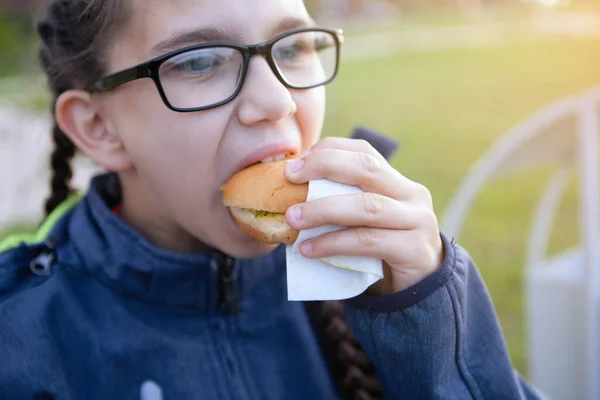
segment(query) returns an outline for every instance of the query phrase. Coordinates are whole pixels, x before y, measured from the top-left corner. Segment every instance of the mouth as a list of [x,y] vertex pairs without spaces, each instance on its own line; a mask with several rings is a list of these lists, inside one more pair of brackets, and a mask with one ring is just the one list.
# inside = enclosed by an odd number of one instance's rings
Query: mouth
[[290,152],[286,152],[274,156],[270,156],[260,160],[258,163],[268,163],[276,161],[279,161],[289,157],[293,155],[294,154]]
[[228,179],[236,173],[255,164],[264,163],[268,163],[283,160],[290,157],[293,157],[299,153],[298,149],[294,146],[272,144],[274,145],[268,145],[258,149],[248,155],[238,162],[232,169],[228,175]]

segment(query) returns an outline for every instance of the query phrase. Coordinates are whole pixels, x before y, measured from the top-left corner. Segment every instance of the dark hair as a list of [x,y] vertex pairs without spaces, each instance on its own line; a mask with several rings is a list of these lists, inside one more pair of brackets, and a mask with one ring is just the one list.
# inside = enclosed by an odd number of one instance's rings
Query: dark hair
[[[43,43],[40,53],[42,64],[47,74],[49,85],[54,97],[52,109],[54,115],[56,99],[64,92],[71,89],[82,88],[100,78],[106,70],[104,62],[108,44],[128,17],[123,0],[51,0],[44,16],[38,25],[38,33]],[[323,330],[322,334],[327,351],[334,355],[329,361],[333,376],[344,398],[351,400],[383,399],[383,394],[373,366],[353,335],[344,317],[341,302],[323,302],[320,307],[319,318]],[[71,162],[75,154],[76,148],[54,120],[52,133],[55,147],[51,157],[52,176],[51,181],[51,194],[46,202],[45,208],[48,215],[73,192],[70,183],[72,176]]]
[[[52,110],[54,121],[52,132],[55,147],[51,156],[52,177],[51,182],[51,193],[45,204],[46,215],[51,212],[73,192],[70,183],[73,174],[71,163],[77,149],[56,123],[55,114],[55,103],[60,95],[70,89],[82,88],[102,76],[105,70],[104,55],[108,43],[120,22],[126,18],[122,0],[51,0],[37,28],[38,34],[42,40],[40,55],[42,65],[47,75],[48,83],[53,95]],[[102,36],[97,34],[103,32]]]
[[318,303],[314,306],[307,307],[309,311],[316,309],[316,315],[312,316],[313,324],[320,333],[318,334],[328,361],[330,370],[343,399],[352,400],[371,400],[384,399],[384,394],[376,373],[374,366],[353,334],[345,318],[343,301],[327,301]]

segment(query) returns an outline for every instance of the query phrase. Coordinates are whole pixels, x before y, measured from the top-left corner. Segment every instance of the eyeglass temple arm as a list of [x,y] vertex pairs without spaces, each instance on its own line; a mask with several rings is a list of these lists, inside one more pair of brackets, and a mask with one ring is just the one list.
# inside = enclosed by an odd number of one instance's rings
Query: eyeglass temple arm
[[120,85],[133,80],[143,78],[150,77],[151,73],[147,65],[144,64],[121,71],[103,78],[99,80],[94,84],[90,86],[89,90],[102,91],[107,91],[111,90]]
[[390,161],[398,150],[400,146],[400,142],[385,136],[384,135],[373,130],[362,126],[358,126],[354,128],[351,138],[356,139],[361,139],[365,140],[373,146],[386,160]]

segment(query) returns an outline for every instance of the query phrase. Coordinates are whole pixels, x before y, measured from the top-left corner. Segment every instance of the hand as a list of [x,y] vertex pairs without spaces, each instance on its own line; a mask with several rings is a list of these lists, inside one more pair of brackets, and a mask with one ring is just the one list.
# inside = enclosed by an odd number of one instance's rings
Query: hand
[[316,259],[333,256],[363,256],[383,259],[384,278],[368,289],[367,295],[378,295],[394,293],[416,284],[439,268],[443,259],[443,247],[429,190],[422,185],[409,180],[390,166],[387,162],[370,144],[362,140],[330,137],[322,140],[314,146],[308,154],[286,164],[285,175],[292,183],[303,183],[318,179],[328,179],[336,182],[360,187],[365,193],[330,197],[292,206],[287,210],[286,218],[289,225],[298,230],[309,229],[324,225],[335,225],[349,227],[340,231],[329,233],[302,243],[299,249],[304,257]]

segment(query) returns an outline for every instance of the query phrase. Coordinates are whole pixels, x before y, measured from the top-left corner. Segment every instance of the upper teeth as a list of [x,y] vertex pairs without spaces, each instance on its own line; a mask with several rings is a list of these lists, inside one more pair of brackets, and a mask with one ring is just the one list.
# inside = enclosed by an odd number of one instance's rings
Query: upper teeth
[[283,160],[284,159],[290,155],[289,153],[284,153],[274,156],[265,158],[261,160],[261,163],[267,163],[275,161]]

